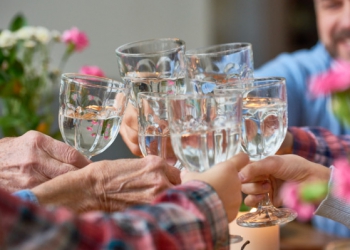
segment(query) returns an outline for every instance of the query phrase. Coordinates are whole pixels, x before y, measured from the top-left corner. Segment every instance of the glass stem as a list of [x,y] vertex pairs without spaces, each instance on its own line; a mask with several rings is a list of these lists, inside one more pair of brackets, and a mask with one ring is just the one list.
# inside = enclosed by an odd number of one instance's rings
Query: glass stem
[[258,211],[260,211],[264,208],[262,207],[271,207],[273,206],[270,200],[269,195],[270,194],[266,193],[264,198],[260,203],[259,201],[258,207]]

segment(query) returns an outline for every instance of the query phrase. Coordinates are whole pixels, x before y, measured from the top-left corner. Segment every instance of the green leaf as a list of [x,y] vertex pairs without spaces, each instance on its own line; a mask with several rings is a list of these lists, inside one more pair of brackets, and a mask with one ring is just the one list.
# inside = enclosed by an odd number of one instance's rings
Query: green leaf
[[332,94],[332,103],[333,111],[335,115],[340,121],[342,123],[346,126],[350,126],[350,89],[347,90],[342,92],[339,92]]
[[16,31],[25,26],[27,26],[27,21],[23,14],[20,13],[15,16],[14,17],[11,22],[9,28],[12,31]]
[[251,207],[249,207],[243,203],[242,203],[240,207],[239,211],[250,211],[251,209]]
[[324,182],[319,182],[315,183],[312,183],[306,184],[302,187],[300,191],[301,197],[302,200],[306,202],[316,202],[322,200],[327,195],[328,191],[328,184]]
[[14,61],[11,65],[11,66],[8,71],[9,71],[9,75],[10,74],[15,78],[19,78],[24,75],[24,68],[22,64],[22,62],[21,64],[18,60]]

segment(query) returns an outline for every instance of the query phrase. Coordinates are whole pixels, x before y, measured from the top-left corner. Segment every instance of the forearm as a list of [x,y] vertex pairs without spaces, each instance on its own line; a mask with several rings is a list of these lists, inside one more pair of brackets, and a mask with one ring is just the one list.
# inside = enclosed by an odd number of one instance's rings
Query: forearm
[[94,196],[87,187],[90,186],[86,184],[91,180],[89,178],[85,178],[80,171],[74,171],[59,176],[36,187],[31,190],[36,197],[40,205],[49,205],[64,206],[73,210],[81,212],[91,210],[91,200]]
[[[62,248],[102,249],[111,244],[120,244],[133,249],[161,249],[165,246],[170,249],[185,249],[206,248],[210,246],[214,249],[228,249],[228,222],[222,204],[217,195],[210,186],[200,182],[189,182],[189,183],[170,189],[155,200],[153,205],[145,205],[129,209],[122,213],[104,214],[96,212],[77,217],[66,209],[59,209],[48,212],[43,209],[19,200],[0,190],[0,213],[2,217],[0,221],[0,247],[8,248],[18,245],[36,247],[50,246],[51,249]],[[13,237],[19,234],[24,237]],[[31,229],[23,231],[23,227]],[[61,242],[59,246],[56,242]]]

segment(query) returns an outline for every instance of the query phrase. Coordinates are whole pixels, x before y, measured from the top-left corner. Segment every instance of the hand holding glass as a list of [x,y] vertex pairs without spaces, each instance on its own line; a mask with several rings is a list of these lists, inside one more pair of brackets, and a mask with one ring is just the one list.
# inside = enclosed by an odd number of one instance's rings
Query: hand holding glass
[[[285,79],[280,77],[272,77],[268,78],[257,78],[244,81],[240,81],[234,84],[219,85],[214,92],[227,92],[240,90],[243,94],[242,136],[242,149],[249,155],[251,160],[255,161],[266,158],[267,156],[274,155],[280,147],[286,134],[287,128],[287,97]],[[248,227],[260,227],[286,223],[296,218],[297,215],[295,211],[285,208],[276,209],[269,200],[267,193],[265,200],[259,204],[258,210],[253,213],[248,213],[242,216],[237,219],[237,224]]]
[[61,78],[61,84],[59,98],[59,127],[64,140],[69,145],[74,147],[88,158],[89,158],[102,152],[112,144],[118,134],[120,126],[128,100],[129,92],[129,88],[122,83],[106,78],[70,73],[72,74],[63,74]]

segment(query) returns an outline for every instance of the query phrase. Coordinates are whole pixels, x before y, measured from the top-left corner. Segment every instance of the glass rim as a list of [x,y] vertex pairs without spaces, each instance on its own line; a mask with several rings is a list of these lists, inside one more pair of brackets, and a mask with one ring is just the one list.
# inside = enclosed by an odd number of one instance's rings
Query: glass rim
[[186,94],[169,94],[167,98],[167,100],[183,100],[192,98],[193,99],[209,99],[223,97],[233,97],[233,94],[237,97],[242,97],[242,93],[238,90],[233,93],[233,92],[225,93],[209,93],[204,95],[198,94],[184,93]]
[[[84,74],[76,73],[64,73],[61,75],[61,79],[63,79],[77,83],[80,85],[91,86],[91,87],[100,88],[111,89],[109,88],[116,89],[124,89],[128,88],[126,84],[120,81],[115,80],[110,78],[97,76]],[[95,80],[100,81],[100,82],[105,84],[106,85],[101,85],[93,84],[86,82],[83,83],[75,80]],[[107,86],[107,84],[113,84],[113,86]]]
[[[216,84],[215,89],[227,89],[227,87],[234,86],[239,86],[241,87],[236,89],[238,90],[243,89],[253,89],[259,87],[265,87],[274,85],[277,83],[283,83],[285,86],[286,82],[286,79],[283,77],[258,77],[256,78],[251,78],[238,80],[235,82],[223,84]],[[262,81],[267,81],[266,83],[259,85],[249,85],[252,83],[259,82]]]
[[[124,44],[118,47],[117,47],[115,51],[118,56],[122,56],[137,57],[146,55],[148,56],[152,56],[174,52],[181,48],[185,49],[185,41],[181,39],[177,38],[156,38],[154,39],[150,39],[135,41]],[[171,41],[178,44],[179,45],[175,47],[170,49],[156,51],[152,52],[142,53],[126,53],[122,51],[126,49],[136,45],[146,44],[150,44],[155,41],[166,42],[167,42]]]
[[164,99],[162,98],[166,99],[170,94],[163,92],[139,92],[137,95],[137,99],[138,99],[142,98],[139,96],[145,96],[147,98],[160,100],[158,99]]
[[[192,49],[186,51],[185,56],[191,56],[195,55],[200,56],[207,55],[205,56],[211,55],[224,54],[228,54],[228,52],[234,52],[246,50],[251,50],[252,48],[252,44],[247,42],[236,42],[232,43],[229,43],[219,44],[203,47]],[[224,49],[221,48],[228,46],[231,46],[233,45],[235,47]],[[219,50],[209,52],[205,52],[212,49],[217,49]]]

